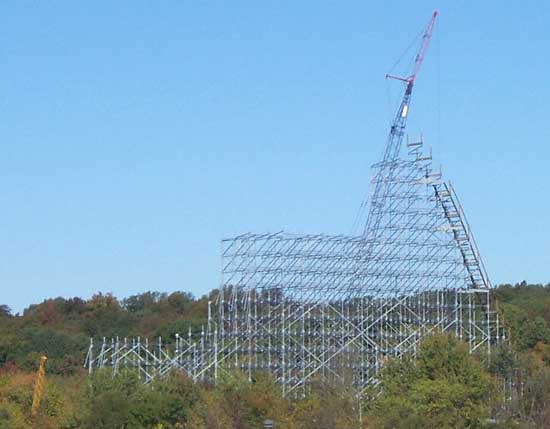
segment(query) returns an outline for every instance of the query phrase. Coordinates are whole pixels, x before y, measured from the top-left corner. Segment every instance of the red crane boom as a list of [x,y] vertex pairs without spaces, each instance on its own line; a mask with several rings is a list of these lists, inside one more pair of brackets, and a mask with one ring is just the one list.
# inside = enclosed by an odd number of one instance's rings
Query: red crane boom
[[417,54],[415,58],[415,62],[412,73],[406,78],[404,78],[388,74],[386,74],[386,78],[391,78],[403,81],[409,83],[413,83],[420,68],[429,45],[431,38],[436,19],[438,15],[438,11],[436,10],[432,13],[432,17],[427,25],[422,37],[421,45]]
[[405,91],[401,103],[391,126],[382,162],[375,178],[374,191],[371,197],[371,201],[369,213],[363,234],[368,240],[377,240],[376,236],[380,220],[381,206],[386,201],[387,185],[391,180],[396,165],[406,126],[413,86],[417,75],[429,45],[436,19],[439,11],[435,10],[424,31],[420,47],[415,58],[415,63],[411,74],[406,78],[399,77],[388,75],[385,76],[405,82]]

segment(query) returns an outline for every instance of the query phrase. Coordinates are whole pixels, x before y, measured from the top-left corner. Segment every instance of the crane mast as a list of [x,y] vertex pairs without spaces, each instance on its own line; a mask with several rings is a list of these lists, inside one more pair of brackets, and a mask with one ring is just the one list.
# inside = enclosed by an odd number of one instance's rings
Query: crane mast
[[405,82],[405,90],[401,102],[391,126],[386,145],[383,160],[375,166],[379,168],[375,179],[373,192],[370,206],[369,213],[363,235],[368,241],[377,237],[368,236],[376,233],[380,218],[378,214],[385,199],[388,188],[384,185],[390,182],[395,168],[395,161],[397,160],[404,135],[408,116],[411,97],[415,80],[423,61],[430,42],[438,11],[434,11],[423,33],[421,44],[415,58],[413,69],[409,76],[405,78],[391,75],[385,77],[399,80]]

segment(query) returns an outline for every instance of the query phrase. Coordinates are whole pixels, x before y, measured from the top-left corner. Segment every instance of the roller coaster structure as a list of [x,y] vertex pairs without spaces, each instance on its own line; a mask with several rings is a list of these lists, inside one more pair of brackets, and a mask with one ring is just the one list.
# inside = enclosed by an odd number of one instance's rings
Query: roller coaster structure
[[245,234],[222,241],[222,281],[218,296],[208,304],[208,321],[199,334],[182,333],[164,343],[162,339],[91,339],[85,365],[91,375],[95,368],[110,367],[115,374],[124,368],[135,368],[146,383],[175,369],[184,372],[194,380],[216,380],[222,372],[241,370],[251,379],[255,370],[269,371],[280,386],[284,396],[306,394],[313,379],[340,381],[357,387],[359,393],[378,382],[379,371],[387,359],[410,354],[415,356],[420,340],[433,332],[450,332],[468,344],[470,351],[490,356],[492,345],[505,339],[497,315],[492,309],[489,291],[491,284],[463,209],[453,188],[432,165],[431,153],[425,153],[423,141],[409,141],[405,134],[414,83],[428,46],[437,16],[435,11],[424,32],[412,73],[407,77],[386,76],[404,82],[404,94],[390,129],[383,159],[375,165],[367,220],[362,234],[357,236],[295,235],[282,232],[267,234]]

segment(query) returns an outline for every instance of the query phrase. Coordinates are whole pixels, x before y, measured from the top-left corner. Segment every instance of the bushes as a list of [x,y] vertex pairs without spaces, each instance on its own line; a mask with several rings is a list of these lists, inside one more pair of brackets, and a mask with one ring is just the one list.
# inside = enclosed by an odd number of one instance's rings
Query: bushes
[[[35,375],[16,371],[15,372],[7,373],[0,375],[0,428],[8,428],[12,429],[29,428],[29,420],[32,401],[32,394],[34,386]],[[60,383],[55,379],[49,381],[45,386],[40,407],[39,412],[33,422],[33,427],[44,429],[63,427],[60,423],[65,417],[65,412],[67,409],[64,398],[67,393]]]
[[[134,335],[151,338],[157,335],[167,336],[163,341],[170,342],[177,334],[186,335],[190,327],[193,333],[199,333],[207,311],[208,297],[197,299],[182,291],[169,294],[149,292],[120,301],[109,294],[98,294],[88,300],[56,298],[28,308],[22,316],[13,316],[7,307],[0,305],[0,428],[32,427],[28,420],[36,365],[41,354],[48,354],[47,379],[44,398],[33,426],[43,429],[116,428],[178,429],[189,428],[259,428],[265,418],[274,420],[279,428],[358,428],[359,402],[347,383],[326,384],[310,380],[312,388],[306,397],[290,400],[282,398],[280,390],[268,376],[256,373],[252,384],[240,374],[223,374],[216,386],[195,383],[178,373],[164,380],[145,385],[132,373],[113,378],[110,371],[100,371],[90,380],[81,370],[89,336]],[[520,284],[503,286],[491,292],[498,300],[501,319],[512,342],[493,349],[491,361],[486,369],[461,344],[451,337],[437,336],[424,339],[415,362],[406,358],[387,362],[381,374],[382,393],[363,402],[364,427],[374,428],[457,427],[481,427],[489,413],[498,420],[499,427],[543,427],[550,418],[550,286]],[[501,389],[503,378],[509,383],[506,391],[494,390],[495,385]]]
[[482,427],[490,412],[491,382],[479,363],[468,351],[465,345],[459,342],[453,337],[441,334],[426,338],[420,346],[417,360],[406,358],[392,361],[381,372],[381,395],[377,397],[368,413],[368,419],[375,428],[469,428]]
[[161,427],[166,429],[186,427],[186,423],[193,407],[199,398],[198,386],[181,374],[174,373],[164,380],[158,381],[145,385],[135,372],[129,372],[123,373],[113,378],[110,370],[102,370],[95,373],[85,391],[80,413],[83,417],[79,427],[94,429],[131,428],[140,429]]

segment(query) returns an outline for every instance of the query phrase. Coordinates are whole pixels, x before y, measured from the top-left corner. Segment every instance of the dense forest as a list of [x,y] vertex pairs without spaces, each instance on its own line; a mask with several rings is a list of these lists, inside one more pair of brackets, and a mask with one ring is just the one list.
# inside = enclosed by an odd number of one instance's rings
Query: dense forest
[[[197,298],[186,292],[164,293],[150,292],[119,299],[110,294],[96,294],[87,300],[56,298],[29,307],[21,314],[13,315],[7,305],[0,305],[0,428],[165,428],[260,428],[266,418],[273,420],[276,428],[474,428],[490,427],[511,428],[550,428],[550,285],[529,285],[523,282],[515,285],[502,285],[492,291],[496,304],[510,341],[494,351],[490,361],[468,354],[466,346],[453,338],[442,334],[425,339],[415,360],[405,358],[387,362],[381,374],[381,382],[360,405],[349,387],[341,385],[314,385],[310,396],[292,401],[282,398],[279,390],[265,374],[256,373],[251,384],[238,373],[226,375],[217,385],[193,383],[183,375],[176,374],[160,382],[144,385],[131,373],[112,378],[111,373],[99,371],[90,379],[82,367],[89,338],[107,336],[173,337],[176,333],[199,330],[207,313],[208,296]],[[37,416],[30,420],[32,393],[39,359],[42,354],[48,356],[44,394]]]

